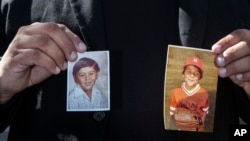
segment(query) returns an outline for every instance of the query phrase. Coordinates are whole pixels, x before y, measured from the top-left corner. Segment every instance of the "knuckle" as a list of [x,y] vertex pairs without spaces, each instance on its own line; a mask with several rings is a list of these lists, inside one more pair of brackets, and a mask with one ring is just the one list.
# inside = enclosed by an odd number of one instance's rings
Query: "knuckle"
[[41,56],[41,52],[39,50],[35,49],[34,48],[31,52],[32,59],[35,60],[39,60]]
[[35,22],[31,24],[31,26],[41,24],[41,22]]
[[22,49],[27,48],[27,44],[32,44],[32,42],[28,42],[31,40],[29,40],[29,36],[28,36],[24,34],[20,34],[16,35],[9,45],[10,48],[13,49]]
[[40,47],[40,46],[44,47],[42,46],[48,46],[50,41],[50,40],[49,36],[45,35],[38,35],[33,38],[33,39],[36,44],[36,45]]
[[57,24],[50,22],[48,22],[45,26],[45,30],[48,32],[52,32],[50,33],[56,32],[60,30],[61,30],[59,26]]
[[250,36],[249,31],[245,29],[238,29],[234,31],[233,34],[237,36],[241,39],[245,39],[246,37]]
[[11,46],[13,46],[17,48],[22,48],[21,38],[22,37],[17,35],[12,41],[10,45]]
[[18,33],[25,33],[29,27],[30,26],[22,26],[18,29]]
[[57,24],[61,29],[66,30],[68,28],[63,24]]

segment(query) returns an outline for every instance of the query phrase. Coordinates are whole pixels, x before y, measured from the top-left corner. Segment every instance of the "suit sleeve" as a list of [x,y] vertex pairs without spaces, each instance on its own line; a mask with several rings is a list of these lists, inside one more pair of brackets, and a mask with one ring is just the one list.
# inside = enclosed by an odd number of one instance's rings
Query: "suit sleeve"
[[0,133],[1,133],[8,127],[16,112],[18,107],[18,105],[20,101],[20,96],[15,96],[15,97],[11,99],[8,103],[4,104],[0,104],[0,116],[1,114],[0,119]]
[[235,91],[235,96],[234,96],[237,101],[236,106],[238,106],[237,108],[240,116],[246,123],[250,124],[250,101],[248,96],[247,98],[247,95],[243,89],[242,88],[235,85],[235,89],[234,87]]

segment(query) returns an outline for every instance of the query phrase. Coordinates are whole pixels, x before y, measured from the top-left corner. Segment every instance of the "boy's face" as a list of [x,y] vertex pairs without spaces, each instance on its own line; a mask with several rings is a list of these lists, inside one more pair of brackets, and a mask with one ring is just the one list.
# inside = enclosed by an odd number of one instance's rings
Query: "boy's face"
[[78,83],[82,89],[86,92],[90,90],[92,90],[93,87],[98,77],[98,72],[93,68],[95,67],[83,67],[85,68],[81,68],[77,73],[75,77],[76,84],[77,83]]
[[188,65],[190,66],[187,66],[184,72],[183,76],[186,83],[189,87],[194,87],[197,83],[198,85],[199,80],[201,76],[201,74],[199,72],[198,68],[192,65]]

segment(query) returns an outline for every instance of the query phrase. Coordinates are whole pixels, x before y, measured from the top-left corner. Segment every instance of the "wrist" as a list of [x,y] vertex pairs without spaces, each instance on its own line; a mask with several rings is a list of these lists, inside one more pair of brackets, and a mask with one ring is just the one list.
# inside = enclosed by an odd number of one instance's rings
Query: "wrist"
[[3,70],[4,66],[3,68],[2,63],[1,61],[2,57],[0,57],[0,104],[5,104],[12,99],[13,96],[15,95],[13,91],[14,88],[13,85],[7,85],[11,83],[5,81],[9,79],[8,76],[7,78],[3,76],[7,76],[4,74],[4,68]]

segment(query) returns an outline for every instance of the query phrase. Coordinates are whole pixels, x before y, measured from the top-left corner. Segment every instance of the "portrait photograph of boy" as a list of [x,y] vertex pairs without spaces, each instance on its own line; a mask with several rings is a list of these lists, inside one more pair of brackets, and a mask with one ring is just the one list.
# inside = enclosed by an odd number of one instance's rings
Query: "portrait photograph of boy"
[[67,111],[105,111],[110,109],[110,99],[109,76],[109,51],[94,51],[92,52],[86,52],[82,54],[78,54],[78,59],[74,62],[68,64],[68,68],[67,101]]
[[195,48],[188,48],[180,46],[169,45],[167,58],[166,63],[164,99],[164,115],[165,129],[170,130],[190,131],[201,132],[213,132],[214,115],[216,95],[217,81],[217,70],[214,64],[214,56],[210,50],[203,50]]

